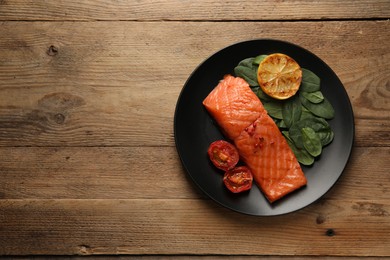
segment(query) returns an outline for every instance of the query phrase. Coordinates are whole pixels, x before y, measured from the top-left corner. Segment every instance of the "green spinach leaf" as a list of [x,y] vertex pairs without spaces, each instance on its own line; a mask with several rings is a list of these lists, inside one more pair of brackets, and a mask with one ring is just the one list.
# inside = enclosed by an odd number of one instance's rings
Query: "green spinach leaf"
[[306,92],[310,92],[319,91],[320,89],[320,78],[315,74],[309,70],[307,69],[302,68],[302,80],[300,88],[300,90]]
[[255,58],[248,58],[243,60],[234,68],[234,72],[237,77],[240,77],[244,79],[249,85],[253,87],[255,86],[259,86],[257,79],[257,65],[253,63],[254,59]]
[[300,93],[300,95],[299,95],[302,105],[315,115],[326,119],[332,119],[334,116],[334,109],[330,102],[324,97],[323,101],[317,104],[313,103],[308,100]]
[[309,127],[313,129],[318,135],[320,137],[321,143],[326,144],[330,143],[333,139],[334,134],[333,133],[327,121],[322,118],[314,117],[311,117],[303,119],[292,125],[289,129],[289,134],[290,138],[294,141],[295,145],[299,148],[304,148],[301,129],[307,127]]
[[302,96],[311,102],[316,104],[322,102],[324,99],[324,97],[321,91],[316,91],[314,92],[301,92]]
[[282,113],[283,119],[285,123],[288,128],[292,126],[291,125],[300,120],[302,112],[302,106],[299,97],[295,95],[289,99],[284,102],[282,108]]
[[274,119],[275,122],[279,129],[286,129],[288,128],[283,119]]
[[269,55],[260,55],[256,57],[255,57],[253,61],[253,64],[259,65],[262,61],[263,59],[264,61],[264,57],[265,58]]
[[258,88],[256,93],[259,98],[262,102],[269,102],[273,100],[273,99],[266,94],[264,92],[261,88],[260,86],[259,88]]
[[320,137],[322,146],[324,147],[325,146],[332,142],[334,138],[334,133],[331,129],[330,127],[326,129],[320,129],[317,131],[316,132],[319,137]]
[[301,129],[302,135],[303,145],[307,152],[314,157],[316,157],[320,155],[322,151],[322,146],[320,138],[312,128],[308,127],[304,127]]
[[312,118],[316,117],[315,115],[308,110],[303,106],[302,107],[302,111],[300,120],[302,120],[308,118]]
[[263,105],[269,115],[273,118],[279,119],[283,119],[282,110],[282,103],[277,101],[273,101],[269,102],[263,103]]
[[283,135],[284,135],[289,146],[293,152],[299,162],[304,165],[309,166],[313,164],[314,162],[314,157],[309,154],[306,150],[307,149],[301,149],[296,146],[293,141],[289,136],[289,132],[287,131],[282,131]]

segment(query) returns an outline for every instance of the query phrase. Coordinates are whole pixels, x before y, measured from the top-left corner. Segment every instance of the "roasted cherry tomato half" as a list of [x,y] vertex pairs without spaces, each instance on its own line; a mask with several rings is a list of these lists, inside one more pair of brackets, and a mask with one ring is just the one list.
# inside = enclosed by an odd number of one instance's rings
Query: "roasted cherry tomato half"
[[225,185],[231,192],[236,193],[237,193],[251,189],[253,181],[253,176],[250,170],[247,166],[239,166],[225,172],[223,179],[223,181]]
[[221,139],[210,144],[210,145],[208,149],[208,154],[211,161],[216,167],[222,170],[226,171],[231,169],[235,167],[239,160],[239,154],[236,148],[230,143]]

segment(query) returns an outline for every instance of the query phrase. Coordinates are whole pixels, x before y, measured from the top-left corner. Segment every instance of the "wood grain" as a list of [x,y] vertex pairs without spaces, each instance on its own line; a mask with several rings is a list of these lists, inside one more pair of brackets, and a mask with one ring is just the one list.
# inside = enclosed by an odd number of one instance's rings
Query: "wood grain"
[[0,43],[0,146],[173,146],[173,118],[176,101],[186,79],[199,63],[219,49],[235,42],[253,38],[277,38],[290,41],[309,49],[325,61],[341,79],[351,100],[356,120],[356,146],[390,146],[390,116],[389,95],[390,56],[389,50],[390,35],[382,33],[389,30],[389,21],[362,22],[347,22],[249,22],[244,24],[237,22],[218,23],[204,22],[170,22],[166,23],[152,22],[3,22],[0,28],[0,34],[4,36]]
[[[284,1],[276,0],[218,1],[208,0],[192,1],[172,0],[168,1],[82,0],[53,1],[39,0],[0,0],[0,256],[46,259],[51,255],[81,256],[102,255],[101,259],[113,258],[166,259],[176,255],[180,258],[227,259],[235,258],[256,259],[262,256],[270,260],[293,259],[383,259],[390,256],[390,107],[389,103],[390,61],[390,0],[371,0]],[[173,129],[173,119],[176,101],[187,78],[200,63],[221,48],[240,41],[259,38],[272,38],[292,42],[309,50],[325,61],[336,73],[344,85],[353,106],[356,127],[354,146],[348,165],[338,182],[322,199],[300,211],[277,217],[256,217],[239,214],[222,207],[203,194],[184,171],[175,148]]]
[[390,2],[386,0],[376,0],[375,2],[367,0],[351,0],[341,1],[333,0],[321,1],[317,0],[308,2],[303,0],[293,1],[275,1],[271,0],[261,1],[252,0],[242,1],[229,0],[224,2],[208,0],[201,0],[196,2],[175,0],[167,1],[153,1],[145,0],[137,1],[111,0],[107,1],[99,0],[92,1],[88,0],[78,1],[72,0],[64,2],[55,2],[40,0],[33,1],[29,0],[1,0],[0,5],[0,20],[126,20],[199,20],[281,20],[314,20],[335,19],[390,18]]
[[[122,260],[131,259],[137,259],[146,260],[144,259],[161,260],[171,259],[180,260],[197,259],[206,260],[230,260],[235,259],[252,260],[256,260],[260,258],[258,256],[248,255],[198,255],[194,256],[184,255],[176,255],[172,256],[168,255],[88,255],[88,259],[100,259],[109,260],[118,259]],[[262,256],[261,259],[272,260],[316,260],[319,258],[316,256]],[[356,256],[343,257],[331,256],[321,256],[321,260],[332,260],[343,259],[352,260],[376,260],[386,258],[382,257]],[[3,259],[9,260],[30,259],[38,260],[43,259],[48,259],[48,256],[23,256],[13,257],[5,256],[1,258]],[[82,255],[74,255],[70,256],[61,256],[61,259],[69,259],[76,260],[85,259],[86,256]]]
[[[0,167],[1,176],[0,189],[0,199],[154,199],[202,199],[206,198],[187,175],[182,167],[175,149],[171,147],[59,147],[52,148],[37,147],[2,147],[0,151],[1,162]],[[390,177],[388,173],[390,166],[390,148],[357,147],[353,150],[350,160],[341,178],[325,197],[329,199],[342,199],[375,200],[379,198],[390,200]]]
[[301,211],[287,215],[268,218],[253,217],[235,213],[208,201],[185,199],[160,200],[156,199],[112,200],[94,200],[0,200],[0,220],[2,232],[0,232],[0,254],[8,254],[16,252],[22,254],[202,254],[236,255],[245,252],[262,255],[322,255],[335,256],[339,255],[362,256],[370,255],[385,256],[390,254],[390,223],[388,219],[390,212],[389,200],[364,201],[354,200],[325,200]]

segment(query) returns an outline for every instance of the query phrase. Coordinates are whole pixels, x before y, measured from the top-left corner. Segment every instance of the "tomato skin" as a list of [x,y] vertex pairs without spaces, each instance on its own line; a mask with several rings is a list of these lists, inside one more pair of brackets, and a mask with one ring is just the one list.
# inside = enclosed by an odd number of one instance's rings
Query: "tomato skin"
[[251,189],[253,181],[253,176],[250,170],[247,166],[239,166],[225,172],[223,179],[223,181],[225,185],[231,192],[236,193],[242,192]]
[[228,142],[223,140],[219,140],[212,143],[211,143],[208,149],[208,154],[211,161],[217,168],[222,170],[225,171],[232,169],[236,166],[239,160],[239,155],[238,151],[235,146]]

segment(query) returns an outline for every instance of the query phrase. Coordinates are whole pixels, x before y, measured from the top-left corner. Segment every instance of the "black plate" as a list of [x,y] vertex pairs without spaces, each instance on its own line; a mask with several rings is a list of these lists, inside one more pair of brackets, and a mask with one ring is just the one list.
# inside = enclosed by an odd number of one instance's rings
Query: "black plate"
[[[267,39],[261,39],[242,42],[229,46],[219,51],[200,64],[190,76],[183,88],[177,102],[174,120],[174,132],[177,151],[184,167],[192,179],[202,191],[219,204],[238,212],[251,215],[267,216],[284,214],[298,210],[314,202],[324,195],[336,182],[344,170],[352,149],[354,134],[354,118],[350,101],[343,85],[331,68],[315,55],[299,46],[283,41]],[[297,61],[301,67],[311,70],[321,78],[321,90],[335,108],[335,118],[329,121],[335,135],[333,142],[323,150],[322,154],[312,167],[302,167],[308,181],[307,186],[270,205],[267,200],[255,184],[250,191],[239,194],[232,194],[224,186],[222,180],[223,173],[212,166],[207,156],[207,150],[210,143],[216,140],[224,138],[220,131],[203,106],[202,101],[226,74],[234,74],[233,70],[240,60],[250,57],[254,57],[261,54],[270,54],[277,52],[287,54]]]

